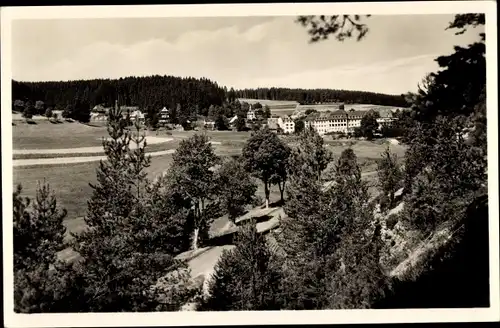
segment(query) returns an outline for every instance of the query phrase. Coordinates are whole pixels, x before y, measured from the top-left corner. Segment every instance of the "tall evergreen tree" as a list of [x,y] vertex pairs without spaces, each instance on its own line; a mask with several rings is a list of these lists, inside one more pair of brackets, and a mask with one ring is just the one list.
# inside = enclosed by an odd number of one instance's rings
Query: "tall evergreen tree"
[[297,150],[298,155],[303,157],[303,158],[308,164],[316,174],[318,180],[321,181],[321,173],[325,170],[332,159],[332,154],[325,146],[323,138],[319,135],[317,131],[313,129],[306,129],[300,134],[299,142]]
[[[145,153],[146,141],[139,134],[138,125],[136,135],[124,128],[128,125],[122,118],[118,108],[110,111],[108,125],[109,139],[103,141],[107,161],[101,161],[97,173],[97,184],[91,185],[94,193],[88,203],[88,212],[85,218],[88,229],[75,236],[74,248],[83,257],[82,264],[78,266],[77,274],[81,277],[83,291],[81,297],[83,304],[79,311],[104,311],[109,312],[132,311],[151,311],[161,309],[166,305],[159,300],[158,289],[153,288],[161,278],[172,272],[183,269],[183,264],[173,259],[172,255],[163,251],[162,239],[156,235],[156,229],[161,223],[160,218],[153,219],[147,205],[146,190],[149,184],[144,169],[149,165],[150,159]],[[181,287],[180,295],[176,300],[176,304],[167,304],[168,308],[179,308],[188,299],[189,291]],[[132,150],[130,146],[132,140],[137,146]]]
[[217,263],[209,285],[209,296],[202,304],[201,309],[214,311],[243,310],[276,310],[280,309],[279,289],[280,273],[273,261],[273,254],[266,243],[265,237],[257,232],[254,221],[252,221],[243,225],[239,231],[235,250],[225,251]]
[[21,196],[22,188],[19,184],[13,195],[14,283],[14,311],[24,313],[53,312],[63,312],[72,311],[70,287],[75,281],[69,281],[65,272],[69,267],[58,260],[57,253],[66,247],[63,239],[66,229],[62,223],[66,215],[66,210],[58,208],[54,193],[50,190],[49,185],[44,182],[38,185],[35,201],[31,204],[31,199]]
[[388,146],[383,153],[381,160],[377,163],[378,169],[378,183],[385,197],[387,197],[389,201],[389,208],[391,208],[394,204],[395,193],[399,187],[400,182],[402,177],[402,172],[399,165],[397,155],[392,153],[391,152]]

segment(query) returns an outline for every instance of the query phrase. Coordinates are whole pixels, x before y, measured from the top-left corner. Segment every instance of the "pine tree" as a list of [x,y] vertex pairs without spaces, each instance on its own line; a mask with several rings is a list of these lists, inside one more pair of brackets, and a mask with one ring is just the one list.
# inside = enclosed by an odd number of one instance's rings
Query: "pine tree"
[[200,309],[214,311],[245,310],[276,310],[280,309],[279,289],[280,275],[278,268],[273,263],[273,255],[269,249],[264,236],[258,233],[254,222],[252,221],[242,226],[238,233],[236,248],[230,251],[225,251],[217,263],[209,285],[209,295],[202,305]]
[[68,280],[66,270],[70,267],[57,259],[57,252],[65,248],[64,237],[66,229],[62,223],[67,211],[58,207],[54,193],[50,190],[49,185],[44,182],[38,186],[35,200],[32,204],[30,198],[21,197],[22,188],[19,184],[13,195],[14,257],[14,311],[24,313],[55,312],[64,312],[72,309],[71,302],[71,286],[74,281]]
[[284,207],[288,218],[281,221],[281,233],[277,235],[278,243],[286,255],[283,266],[282,297],[285,309],[322,309],[327,307],[327,299],[325,291],[326,279],[331,271],[328,261],[333,252],[337,238],[338,229],[336,228],[339,217],[335,215],[331,216],[324,212],[326,200],[320,183],[317,178],[317,174],[304,157],[295,152],[291,156],[289,167],[290,181],[287,188],[288,200]]
[[[57,207],[57,201],[53,191],[51,191],[49,185],[44,182],[38,185],[36,197],[33,204],[29,198],[23,199],[21,196],[22,188],[19,184],[14,194],[14,265],[15,269],[30,269],[33,265],[37,266],[43,263],[47,268],[50,264],[55,262],[56,253],[64,248],[63,240],[66,229],[62,223],[66,215],[66,210]],[[27,210],[30,205],[31,210]]]
[[319,135],[317,131],[313,129],[305,129],[300,135],[299,142],[297,151],[299,155],[303,157],[311,167],[316,174],[318,181],[321,181],[321,173],[326,169],[328,165],[331,161],[333,157],[331,153],[325,146],[323,138]]
[[[173,259],[172,255],[162,250],[167,247],[160,242],[168,240],[168,236],[157,236],[157,230],[166,233],[161,227],[165,218],[153,217],[147,198],[148,181],[144,169],[149,165],[150,159],[145,153],[146,141],[140,136],[138,126],[136,135],[125,129],[127,123],[121,117],[119,110],[110,110],[108,130],[111,139],[103,141],[107,161],[101,161],[97,173],[97,185],[92,185],[93,194],[88,204],[88,212],[85,220],[89,229],[75,236],[74,248],[84,259],[77,272],[83,282],[84,290],[81,296],[83,304],[79,311],[106,311],[110,312],[129,311],[154,311],[163,307],[158,294],[159,289],[155,287],[161,277],[165,277],[169,273],[183,269],[183,264]],[[169,310],[173,307],[179,308],[190,295],[190,291],[182,289],[176,303],[168,305]],[[137,146],[132,150],[130,146],[132,140]]]
[[326,193],[329,200],[328,211],[339,215],[343,219],[336,228],[340,228],[334,257],[334,261],[338,263],[329,288],[330,292],[329,307],[334,308],[369,308],[380,298],[387,287],[387,280],[379,264],[381,246],[380,231],[380,225],[378,221],[374,221],[373,207],[370,202],[366,183],[361,180],[361,173],[355,153],[350,148],[343,151],[337,163],[336,170],[335,185]]
[[395,193],[399,187],[399,184],[401,180],[402,174],[398,161],[397,154],[392,154],[389,147],[387,147],[382,155],[382,159],[377,163],[378,169],[378,180],[379,186],[384,193],[384,197],[388,197],[389,201],[389,208],[392,208],[394,205],[394,197]]

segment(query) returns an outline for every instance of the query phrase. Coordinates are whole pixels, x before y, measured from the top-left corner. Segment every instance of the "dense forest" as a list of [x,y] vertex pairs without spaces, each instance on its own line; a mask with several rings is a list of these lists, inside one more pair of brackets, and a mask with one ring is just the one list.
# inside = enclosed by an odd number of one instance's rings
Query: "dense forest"
[[120,105],[133,106],[138,106],[149,114],[158,111],[165,106],[171,108],[176,108],[179,103],[183,115],[188,117],[192,115],[207,115],[211,105],[220,107],[225,101],[230,103],[239,98],[245,98],[279,100],[293,100],[305,104],[320,102],[368,103],[377,105],[406,106],[406,100],[401,96],[388,95],[368,92],[324,89],[315,89],[311,90],[278,88],[260,89],[229,90],[208,79],[183,78],[171,76],[162,76],[157,75],[146,77],[129,77],[117,79],[102,79],[50,82],[27,82],[13,81],[12,88],[12,100],[28,103],[43,102],[44,107],[50,107],[63,110],[69,107],[73,110],[88,109],[98,104],[111,107],[117,99]]
[[51,82],[25,82],[13,81],[12,88],[12,99],[32,102],[43,101],[46,106],[54,107],[61,110],[68,106],[82,103],[91,107],[100,104],[112,106],[117,99],[120,105],[137,106],[145,110],[152,109],[160,110],[164,106],[173,108],[177,104],[181,104],[182,108],[202,114],[202,110],[208,110],[210,105],[221,105],[225,99],[227,90],[219,86],[214,82],[207,79],[183,78],[171,76],[160,76],[156,75],[147,77],[129,77],[117,79],[103,79]]
[[337,102],[351,103],[370,104],[401,107],[407,107],[408,105],[405,99],[402,95],[392,95],[361,91],[340,90],[332,89],[301,89],[279,88],[260,88],[256,89],[252,89],[234,90],[237,99],[238,98],[262,99],[296,101],[302,104]]

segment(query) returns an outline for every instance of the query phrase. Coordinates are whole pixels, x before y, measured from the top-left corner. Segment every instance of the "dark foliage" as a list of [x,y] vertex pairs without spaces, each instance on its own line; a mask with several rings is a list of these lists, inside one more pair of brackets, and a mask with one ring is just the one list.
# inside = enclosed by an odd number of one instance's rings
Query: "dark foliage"
[[[356,38],[358,42],[364,38],[368,31],[368,25],[361,23],[361,15],[334,15],[330,16],[322,15],[317,16],[311,15],[309,16],[299,16],[297,22],[303,26],[308,28],[308,33],[310,36],[310,42],[314,43],[323,40],[327,40],[330,36],[334,36],[339,41],[343,41],[352,37],[354,33],[357,34]],[[366,17],[370,17],[370,15],[366,15]]]
[[362,103],[391,106],[403,107],[407,107],[408,104],[402,95],[390,95],[371,92],[328,89],[302,89],[280,88],[259,88],[255,89],[244,89],[235,91],[238,98],[261,99],[291,101],[296,101],[302,104],[341,102],[348,104],[351,103]]
[[403,281],[394,278],[392,284],[392,292],[388,293],[386,297],[375,304],[374,308],[459,308],[490,307],[489,294],[489,253],[488,210],[488,195],[483,195],[478,197],[468,206],[467,217],[463,224],[457,231],[449,245],[443,247],[430,256],[423,272],[417,278]]
[[[206,115],[210,105],[222,105],[226,97],[224,89],[208,79],[182,78],[170,76],[162,76],[157,75],[146,77],[129,77],[117,79],[105,79],[47,82],[30,82],[12,81],[12,99],[37,101],[41,100],[46,104],[53,107],[57,106],[63,108],[68,105],[72,106],[77,112],[101,104],[109,107],[114,106],[116,99],[121,105],[138,106],[142,109],[148,108],[148,113],[159,112],[164,106],[174,108],[176,104],[182,104],[182,113],[186,116],[193,114]],[[74,119],[85,121],[86,114],[81,116],[75,112]]]
[[223,254],[216,265],[215,270],[209,285],[209,295],[201,306],[201,310],[218,311],[241,310],[280,310],[280,302],[279,296],[280,272],[273,262],[273,254],[269,249],[264,236],[257,232],[254,221],[247,223],[239,230],[236,243],[236,248]]

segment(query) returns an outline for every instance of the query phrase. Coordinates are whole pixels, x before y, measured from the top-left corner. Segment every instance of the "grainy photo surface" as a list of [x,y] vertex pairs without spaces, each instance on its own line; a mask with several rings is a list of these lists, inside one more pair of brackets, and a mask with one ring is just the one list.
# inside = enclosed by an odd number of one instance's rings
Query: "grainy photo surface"
[[[480,5],[477,10],[421,13],[363,13],[326,11],[265,14],[203,15],[153,16],[10,18],[8,22],[8,80],[2,79],[2,127],[2,140],[11,141],[11,153],[2,152],[12,170],[4,185],[4,200],[10,205],[3,218],[9,220],[10,262],[11,289],[6,291],[13,315],[144,312],[193,313],[244,311],[327,310],[491,309],[498,296],[490,285],[499,275],[491,266],[489,217],[491,188],[488,154],[491,119],[486,101],[497,94],[487,94],[487,15]],[[76,322],[60,322],[55,325],[72,325]]]

